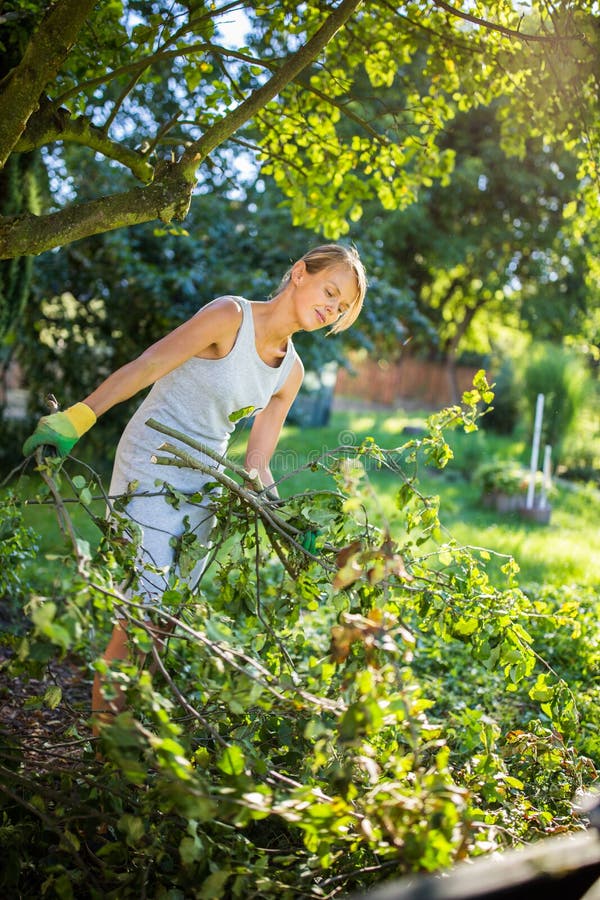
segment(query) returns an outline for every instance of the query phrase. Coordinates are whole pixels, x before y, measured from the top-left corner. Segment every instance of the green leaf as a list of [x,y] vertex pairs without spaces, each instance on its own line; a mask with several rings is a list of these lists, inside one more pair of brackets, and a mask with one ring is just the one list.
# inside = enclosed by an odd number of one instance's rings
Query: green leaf
[[245,768],[245,758],[241,749],[238,745],[232,744],[223,752],[217,763],[219,769],[226,774],[231,775],[238,775],[242,774]]
[[127,843],[131,845],[138,843],[144,836],[146,832],[146,826],[144,821],[141,817],[128,814],[123,814],[118,821],[118,828],[125,834]]
[[79,838],[72,832],[66,828],[62,830],[60,840],[60,845],[69,852],[78,851],[80,850],[81,844]]
[[51,601],[46,601],[32,610],[31,617],[34,623],[39,629],[43,629],[49,625],[55,618],[57,610],[56,604]]
[[91,552],[90,543],[86,540],[77,537],[76,541],[78,552],[86,559],[91,559]]
[[548,676],[545,672],[538,675],[536,682],[529,692],[530,698],[539,702],[546,703],[550,701],[554,697],[556,689],[555,686],[548,684]]
[[60,704],[62,697],[62,690],[60,686],[56,685],[51,685],[46,689],[43,700],[45,704],[51,709],[55,709]]
[[396,495],[396,504],[399,509],[401,509],[405,507],[415,495],[415,491],[412,484],[405,482],[399,489]]
[[179,846],[179,855],[184,866],[188,866],[202,857],[205,853],[205,849],[198,837],[191,837],[186,835],[181,839]]
[[209,875],[202,884],[197,895],[201,900],[215,900],[215,898],[222,898],[224,895],[225,885],[231,873],[229,869],[223,869]]
[[61,900],[73,900],[74,897],[73,886],[71,879],[67,873],[63,873],[54,879],[52,886],[55,894]]
[[453,629],[454,633],[458,636],[468,636],[477,631],[480,626],[479,620],[475,618],[461,618],[454,624]]
[[244,407],[236,411],[232,412],[229,416],[229,420],[233,423],[235,423],[244,418],[252,414],[257,407],[251,405],[251,406]]
[[521,791],[524,789],[524,783],[519,779],[509,775],[504,775],[503,780],[507,785]]

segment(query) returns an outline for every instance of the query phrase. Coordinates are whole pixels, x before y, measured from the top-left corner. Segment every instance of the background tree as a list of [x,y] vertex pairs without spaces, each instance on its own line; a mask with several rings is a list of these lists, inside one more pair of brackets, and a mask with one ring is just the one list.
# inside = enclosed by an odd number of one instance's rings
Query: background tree
[[[15,328],[19,323],[28,299],[33,265],[32,257],[18,257],[0,261],[0,334],[5,338],[0,344],[0,383],[4,386],[4,379],[15,345]],[[25,213],[38,214],[41,210],[40,182],[41,168],[38,150],[27,153],[14,153],[0,170],[0,217],[19,215]],[[19,61],[23,50],[22,43],[26,33],[24,22],[30,20],[27,8],[3,15],[4,21],[13,22],[10,29],[0,26],[2,38],[0,60],[0,84]]]
[[[363,201],[376,196],[386,209],[407,205],[430,180],[449,176],[453,155],[438,146],[437,136],[458,111],[503,96],[503,141],[516,153],[522,152],[525,134],[534,132],[569,141],[589,179],[595,179],[591,138],[594,126],[597,46],[593,4],[562,3],[560,13],[537,2],[525,22],[518,3],[480,4],[479,19],[438,0],[430,7],[416,1],[399,7],[383,2],[344,0],[336,7],[319,4],[235,4],[233,8],[245,13],[251,26],[250,49],[227,46],[216,29],[233,5],[214,7],[203,2],[150,6],[135,1],[99,6],[74,0],[60,0],[47,10],[41,0],[29,0],[27,20],[18,19],[20,29],[29,29],[20,60],[3,80],[0,101],[0,166],[14,153],[74,142],[119,163],[131,174],[131,183],[107,197],[98,196],[81,203],[60,201],[61,208],[39,217],[8,216],[0,224],[0,254],[5,258],[42,251],[96,233],[160,218],[185,218],[200,166],[216,152],[244,139],[239,130],[250,121],[258,131],[258,142],[248,145],[290,199],[296,220],[335,236],[348,229],[348,219],[360,217]],[[406,101],[399,108],[389,91],[416,58],[423,61],[421,83],[407,82]],[[363,115],[362,97],[353,93],[354,83],[365,72],[379,106],[378,116]],[[2,32],[12,33],[21,4],[5,2]],[[350,117],[362,132],[345,143],[343,123]]]
[[496,104],[461,113],[446,131],[442,144],[454,153],[454,169],[450,186],[435,183],[421,191],[418,201],[405,210],[367,215],[368,229],[385,247],[385,270],[388,280],[411,285],[419,311],[430,321],[439,339],[430,349],[446,361],[455,400],[459,399],[454,369],[459,355],[469,350],[486,354],[494,347],[499,325],[512,321],[538,339],[561,340],[565,334],[577,334],[591,297],[585,286],[584,241],[578,247],[564,213],[577,189],[576,163],[572,156],[532,139],[527,145],[525,157],[519,166],[502,150]]

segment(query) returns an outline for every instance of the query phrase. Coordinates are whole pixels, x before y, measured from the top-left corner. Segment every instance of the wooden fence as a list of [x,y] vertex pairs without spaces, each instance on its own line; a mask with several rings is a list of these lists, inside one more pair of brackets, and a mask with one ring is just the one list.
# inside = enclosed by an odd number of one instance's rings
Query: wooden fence
[[[353,399],[372,404],[393,407],[403,406],[439,409],[454,402],[452,395],[447,367],[442,363],[405,356],[398,364],[370,359],[359,353],[350,355],[351,371],[339,368],[335,390],[336,397]],[[478,367],[458,366],[456,372],[459,395],[470,388]]]

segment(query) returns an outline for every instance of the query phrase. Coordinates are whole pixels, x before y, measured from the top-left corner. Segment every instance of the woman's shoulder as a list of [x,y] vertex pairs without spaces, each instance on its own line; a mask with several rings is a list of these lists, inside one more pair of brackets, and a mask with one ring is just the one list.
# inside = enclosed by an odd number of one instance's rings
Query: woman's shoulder
[[298,372],[303,375],[305,370],[303,362],[293,342],[290,337],[290,353],[291,357],[290,364],[290,368],[294,369]]
[[237,333],[244,315],[244,305],[248,303],[245,298],[233,295],[222,295],[214,299],[201,308],[196,315],[199,321],[209,323],[220,332],[233,330]]
[[201,310],[213,310],[225,316],[236,316],[239,318],[243,313],[243,309],[249,302],[246,298],[236,295],[220,295],[205,305]]

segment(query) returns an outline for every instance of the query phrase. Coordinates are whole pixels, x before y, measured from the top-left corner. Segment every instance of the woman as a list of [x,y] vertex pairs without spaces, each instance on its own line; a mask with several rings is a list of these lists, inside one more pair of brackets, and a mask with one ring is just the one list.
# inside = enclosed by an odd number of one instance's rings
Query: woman
[[[22,448],[27,455],[40,445],[52,445],[64,456],[105,411],[150,385],[154,386],[128,424],[117,449],[109,494],[126,494],[131,484],[136,483],[125,513],[142,528],[142,553],[139,565],[139,592],[152,599],[160,595],[166,584],[164,573],[175,563],[171,538],[182,535],[187,523],[201,544],[207,545],[214,520],[208,506],[181,503],[176,510],[156,488],[157,468],[150,460],[162,438],[145,423],[151,417],[224,453],[234,426],[230,415],[250,406],[254,416],[246,453],[246,468],[255,470],[264,486],[274,484],[269,465],[288,411],[300,387],[304,369],[292,343],[292,335],[299,330],[314,331],[327,326],[334,334],[349,327],[360,313],[366,290],[366,274],[356,250],[329,243],[310,250],[289,269],[275,295],[267,302],[251,302],[241,297],[223,296],[203,307],[197,314],[146,350],[141,356],[113,373],[88,398],[65,411],[43,417]],[[197,493],[211,478],[194,470],[172,467],[166,480],[181,493]],[[117,623],[105,655],[107,662],[128,657],[125,623]],[[94,684],[93,707],[96,711],[104,707],[99,679]],[[203,563],[198,564],[191,583],[199,577]]]

